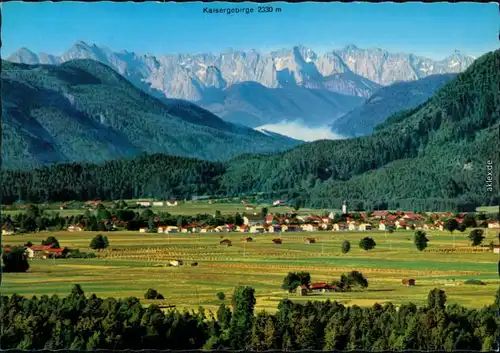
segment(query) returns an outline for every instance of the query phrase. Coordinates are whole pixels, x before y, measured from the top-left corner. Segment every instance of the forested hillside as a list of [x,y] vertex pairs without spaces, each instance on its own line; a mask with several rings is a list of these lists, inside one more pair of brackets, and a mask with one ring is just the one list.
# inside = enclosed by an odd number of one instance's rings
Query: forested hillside
[[454,74],[445,74],[441,75],[434,75],[414,81],[396,83],[379,89],[371,96],[361,106],[356,108],[334,121],[332,127],[332,131],[343,136],[363,136],[370,135],[375,127],[382,122],[389,116],[406,109],[412,109],[423,103],[432,96],[435,92],[441,88],[449,81],[457,75]]
[[[499,156],[494,146],[498,146],[498,132],[500,112],[499,74],[500,60],[500,51],[495,51],[480,58],[464,73],[460,74],[441,89],[429,100],[417,108],[392,116],[370,136],[338,141],[321,141],[297,147],[292,150],[270,156],[252,156],[238,157],[227,163],[228,169],[221,181],[221,188],[228,192],[250,190],[270,191],[285,190],[301,191],[316,206],[327,204],[329,199],[336,197],[351,199],[391,200],[409,198],[421,198],[458,199],[480,203],[492,203],[497,194],[488,191],[486,187],[487,172],[486,167],[487,160],[498,166]],[[497,190],[497,179],[495,174],[493,190]]]
[[249,128],[228,123],[209,112],[190,103],[179,101],[161,101],[141,91],[109,67],[92,60],[73,60],[60,65],[34,65],[14,64],[2,60],[2,132],[3,146],[2,150],[3,166],[9,168],[24,168],[64,162],[92,162],[96,163],[119,158],[136,156],[141,153],[160,153],[213,160],[222,160],[244,152],[276,152],[296,145],[300,142],[281,136],[269,136]]
[[[492,192],[486,188],[488,159],[495,167],[500,163],[497,151],[500,108],[499,78],[500,50],[479,58],[468,70],[448,83],[424,104],[412,110],[393,115],[370,136],[338,141],[321,141],[305,144],[286,152],[271,154],[243,154],[223,164],[208,164],[180,159],[178,168],[174,168],[157,159],[152,160],[138,168],[135,161],[119,161],[101,166],[85,167],[85,178],[81,176],[81,166],[60,167],[79,171],[64,176],[49,169],[27,173],[21,178],[9,172],[4,172],[4,180],[14,179],[2,185],[4,198],[13,200],[19,197],[27,201],[46,193],[51,200],[63,182],[74,196],[76,189],[84,199],[95,198],[107,199],[133,195],[137,197],[170,195],[179,197],[204,191],[228,195],[253,192],[263,192],[274,197],[285,197],[289,199],[301,199],[305,205],[320,207],[339,206],[340,200],[347,199],[353,202],[361,202],[367,207],[415,207],[431,209],[454,209],[467,206],[497,204],[498,177],[494,166]],[[203,183],[180,177],[169,177],[169,170],[176,175],[190,175],[188,171],[180,171],[179,168],[194,168],[193,165],[204,166],[192,174],[203,175]],[[40,174],[46,175],[44,183],[40,182]],[[180,181],[177,186],[168,180]],[[117,166],[112,172],[110,165]]]

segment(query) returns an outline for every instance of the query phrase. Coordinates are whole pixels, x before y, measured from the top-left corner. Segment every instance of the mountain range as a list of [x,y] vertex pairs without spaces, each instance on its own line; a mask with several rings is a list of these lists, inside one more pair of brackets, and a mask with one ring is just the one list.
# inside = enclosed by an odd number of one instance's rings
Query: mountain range
[[195,54],[176,54],[156,56],[123,51],[116,52],[108,48],[79,41],[63,54],[57,55],[42,53],[36,54],[23,47],[6,59],[12,62],[30,64],[58,64],[75,59],[91,59],[99,61],[111,67],[137,86],[156,97],[183,99],[196,103],[228,121],[241,123],[251,127],[290,121],[297,121],[306,126],[313,127],[330,124],[338,118],[359,106],[379,88],[396,82],[417,80],[431,75],[461,72],[473,62],[474,58],[457,52],[442,60],[438,61],[411,54],[393,53],[380,49],[362,49],[352,45],[320,55],[312,50],[301,45],[268,53],[261,53],[255,50],[243,51],[233,50],[218,54],[207,53]]
[[97,162],[126,157],[134,157],[143,153],[165,153],[178,156],[196,157],[208,160],[223,160],[243,152],[276,152],[298,145],[300,141],[276,134],[257,131],[247,127],[226,122],[208,111],[187,101],[153,97],[139,89],[108,66],[93,60],[77,59],[54,65],[27,65],[2,61],[2,162],[4,168],[27,168],[54,163],[71,162]]
[[[184,198],[205,193],[229,196],[255,194],[270,198],[279,198],[316,208],[328,208],[337,206],[347,198],[352,209],[465,210],[472,210],[477,206],[498,204],[498,167],[500,156],[494,147],[499,145],[500,109],[500,49],[480,57],[464,72],[449,80],[428,99],[414,108],[391,115],[375,128],[371,135],[339,141],[318,141],[302,144],[278,153],[244,153],[226,161],[211,163],[200,160],[153,155],[117,160],[100,165],[77,164],[63,165],[23,172],[3,171],[3,193],[9,200],[17,200],[23,194],[40,199],[62,199],[66,197],[88,199],[114,199],[118,197],[168,197]],[[72,74],[83,65],[90,65],[89,61],[78,61],[51,68],[29,67],[25,75],[31,78],[29,83],[34,85],[36,76],[32,71],[51,70],[59,79],[63,78],[71,92],[62,92],[69,101],[74,94],[77,105],[95,101],[95,96],[81,95],[95,85],[96,74],[84,75],[80,70],[77,78]],[[102,91],[96,92],[107,100],[106,91],[113,97],[126,87],[117,84],[118,76],[100,76]],[[119,119],[116,115],[104,112],[104,122]],[[38,100],[36,95],[27,95],[27,106]],[[88,110],[98,114],[103,109],[89,104]],[[148,104],[161,113],[164,108],[148,100]],[[139,104],[140,100],[136,97],[124,109]],[[149,128],[144,118],[139,124],[142,129]],[[152,143],[158,137],[154,136],[141,143]],[[137,91],[127,89],[134,96],[138,95]],[[175,122],[178,118],[167,117]]]

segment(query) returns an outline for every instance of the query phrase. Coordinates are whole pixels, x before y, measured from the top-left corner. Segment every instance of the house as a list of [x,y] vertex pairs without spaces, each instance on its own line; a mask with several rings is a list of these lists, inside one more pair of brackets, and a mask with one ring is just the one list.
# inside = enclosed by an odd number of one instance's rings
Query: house
[[154,201],[152,205],[155,207],[160,207],[164,206],[164,202],[162,201]]
[[87,201],[84,206],[84,208],[87,207],[94,207],[94,208],[102,202],[100,200],[96,200],[94,201]]
[[368,231],[372,230],[372,225],[367,223],[363,223],[359,225],[359,230],[362,231]]
[[300,285],[302,286],[298,286],[296,290],[298,295],[303,296],[307,296],[308,292],[308,287],[304,285]]
[[327,230],[332,228],[332,225],[327,223],[323,223],[319,225],[318,228],[322,230]]
[[284,206],[286,202],[284,201],[286,200],[276,200],[273,202],[273,206],[277,207],[278,206]]
[[220,245],[228,246],[232,246],[232,242],[228,239],[224,239],[220,241]]
[[248,200],[243,200],[241,201],[243,204],[247,204],[248,202]]
[[304,224],[299,227],[304,231],[310,232],[313,231],[317,231],[318,229],[318,225],[312,224]]
[[67,209],[68,203],[64,203],[60,205],[60,210],[62,210]]
[[424,224],[423,227],[424,230],[434,230],[435,228],[434,224]]
[[317,216],[310,216],[305,219],[305,220],[311,223],[316,223],[318,224],[323,222],[322,218]]
[[359,223],[355,222],[350,222],[348,226],[348,229],[351,231],[359,230]]
[[500,254],[500,245],[495,245],[493,249],[493,252],[496,254]]
[[197,225],[188,225],[189,228],[191,233],[200,233],[201,231],[201,227]]
[[405,220],[397,220],[395,223],[396,229],[407,229],[408,227],[408,226]]
[[402,282],[402,284],[406,286],[406,287],[411,286],[415,286],[415,279],[403,279]]
[[263,225],[253,225],[249,227],[249,232],[252,233],[264,233],[265,230]]
[[142,233],[146,233],[148,229],[149,228],[143,227],[139,229],[139,232]]
[[306,238],[304,242],[306,244],[311,244],[316,243],[316,239],[312,238]]
[[344,223],[337,223],[333,224],[333,230],[336,231],[344,231],[348,229],[347,225]]
[[[301,230],[301,228],[297,225],[288,225],[287,227],[286,225],[286,230],[283,231],[292,232],[297,232]],[[283,228],[285,226],[282,226],[282,230]]]
[[73,224],[75,225],[71,225],[68,227],[68,231],[73,232],[80,232],[84,231],[84,229],[83,225],[79,224]]
[[267,215],[265,218],[265,223],[268,224],[272,224],[274,219],[274,216],[272,215]]
[[223,225],[221,225],[216,227],[215,226],[215,231],[218,232],[227,232],[227,228]]
[[253,210],[256,208],[254,206],[250,205],[246,205],[245,209],[248,210]]
[[143,207],[149,207],[151,206],[151,202],[149,201],[137,201],[136,204]]
[[265,223],[265,218],[260,215],[245,215],[243,216],[244,224],[245,224],[250,226],[259,224],[261,225]]
[[177,233],[179,232],[179,228],[176,226],[167,226],[164,230],[165,233]]
[[438,220],[435,224],[435,229],[442,231],[444,231],[444,223],[439,221]]
[[2,234],[5,235],[11,235],[15,233],[15,231],[13,226],[10,222],[9,224],[4,224],[2,227]]
[[26,248],[26,253],[29,259],[30,258],[45,258],[48,256],[60,256],[64,254],[68,251],[67,250],[66,248],[62,249],[63,248],[54,248],[53,245],[30,245],[32,246]]
[[313,292],[320,293],[324,293],[328,291],[333,291],[334,289],[334,287],[327,284],[328,283],[321,282],[317,282],[319,283],[311,283],[309,287],[312,293]]
[[383,220],[382,219],[379,223],[378,229],[384,231],[388,229],[388,227],[385,221]]
[[274,244],[280,245],[282,244],[282,240],[278,238],[272,240]]
[[270,225],[268,229],[268,232],[273,233],[279,233],[283,231],[281,225]]
[[388,211],[374,211],[372,214],[373,217],[376,218],[384,218],[390,215],[390,212]]
[[248,243],[253,241],[253,238],[251,237],[247,237],[243,239],[243,241]]
[[496,229],[500,228],[500,222],[498,221],[488,221],[487,224],[488,224],[488,228],[491,229]]
[[172,207],[178,206],[178,202],[175,200],[171,200],[166,202],[167,206]]
[[406,212],[402,219],[413,220],[421,220],[425,218],[422,215],[410,212]]
[[27,259],[33,259],[34,257],[35,252],[30,248],[28,247],[26,247],[25,251],[25,255],[29,258]]
[[242,225],[236,228],[238,230],[236,231],[243,232],[249,232],[249,226],[245,224]]
[[65,255],[66,252],[67,254],[67,249],[65,248],[47,248],[49,249],[45,249],[44,252],[45,256],[52,257],[59,257]]
[[288,224],[290,221],[290,219],[286,217],[279,217],[277,220],[279,224],[283,224],[284,223]]

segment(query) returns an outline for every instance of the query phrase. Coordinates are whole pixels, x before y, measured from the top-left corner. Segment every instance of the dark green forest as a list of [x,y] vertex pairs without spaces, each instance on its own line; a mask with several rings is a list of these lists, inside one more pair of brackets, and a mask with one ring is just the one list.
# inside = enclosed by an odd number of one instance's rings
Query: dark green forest
[[[435,211],[446,210],[469,211],[480,205],[498,205],[498,192],[490,190],[486,187],[487,161],[498,167],[500,160],[497,152],[500,110],[500,50],[487,54],[476,60],[466,72],[459,74],[436,93],[433,97],[417,108],[391,116],[370,136],[345,140],[321,141],[304,144],[284,152],[269,154],[243,154],[225,162],[207,162],[186,158],[152,155],[91,165],[76,163],[46,167],[28,171],[2,171],[2,189],[4,200],[11,202],[22,200],[31,202],[100,199],[104,200],[145,197],[189,199],[193,195],[212,195],[231,196],[263,193],[263,197],[279,197],[310,207],[337,207],[347,198],[356,209],[388,209],[399,208]],[[493,168],[493,190],[498,190],[498,168]]]
[[[0,336],[0,349],[75,349],[80,350],[117,349],[249,349],[260,351],[271,349],[302,350],[365,350],[369,351],[402,350],[491,351],[498,347],[500,320],[498,313],[500,301],[500,289],[492,300],[492,304],[481,309],[470,309],[456,305],[446,305],[446,292],[434,288],[428,295],[428,304],[423,308],[410,303],[397,308],[391,303],[363,308],[356,306],[347,307],[335,301],[315,302],[296,304],[287,298],[281,301],[275,314],[254,311],[256,301],[254,289],[250,287],[236,287],[230,301],[218,294],[220,305],[216,313],[209,312],[200,307],[197,311],[161,310],[159,303],[144,307],[137,298],[131,297],[123,299],[100,298],[93,294],[86,296],[80,285],[75,285],[68,297],[46,296],[27,298],[17,295],[1,296],[0,317],[3,327]],[[161,303],[168,302],[168,293],[166,297]]]

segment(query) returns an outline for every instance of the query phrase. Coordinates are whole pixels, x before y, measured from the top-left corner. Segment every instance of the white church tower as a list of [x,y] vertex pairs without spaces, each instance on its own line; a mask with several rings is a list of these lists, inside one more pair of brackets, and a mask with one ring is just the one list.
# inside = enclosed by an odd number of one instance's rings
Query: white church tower
[[347,202],[345,199],[344,202],[342,206],[342,214],[347,214]]

